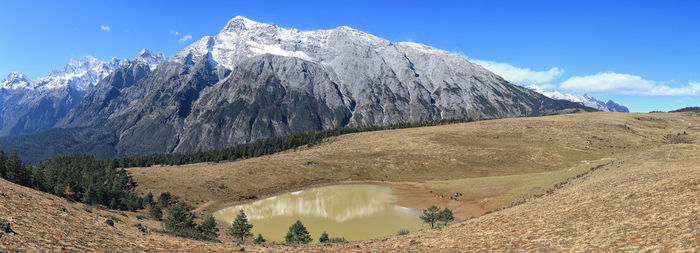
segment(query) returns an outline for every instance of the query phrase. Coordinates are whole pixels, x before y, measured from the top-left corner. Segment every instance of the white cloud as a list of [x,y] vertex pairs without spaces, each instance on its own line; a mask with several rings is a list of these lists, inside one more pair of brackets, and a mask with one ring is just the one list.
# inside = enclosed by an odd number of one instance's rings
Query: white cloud
[[178,34],[180,33],[171,29],[170,31],[169,31],[171,35],[176,36],[180,35]]
[[561,76],[565,70],[555,67],[545,71],[536,71],[529,68],[522,68],[516,67],[508,63],[504,63],[489,61],[470,59],[471,62],[478,64],[491,71],[499,75],[508,81],[512,83],[524,86],[532,84],[542,84],[550,82]]
[[179,42],[182,43],[183,43],[193,38],[192,37],[190,34],[188,34],[179,39]]
[[700,83],[696,82],[690,82],[687,86],[679,87],[673,87],[654,81],[646,80],[639,76],[610,72],[605,73],[598,73],[593,75],[583,76],[575,76],[568,79],[561,84],[560,88],[573,91],[606,94],[641,95],[648,96],[668,96],[691,95],[696,95],[700,94]]
[[103,25],[101,25],[101,29],[102,31],[106,31],[109,32],[111,30],[109,26]]

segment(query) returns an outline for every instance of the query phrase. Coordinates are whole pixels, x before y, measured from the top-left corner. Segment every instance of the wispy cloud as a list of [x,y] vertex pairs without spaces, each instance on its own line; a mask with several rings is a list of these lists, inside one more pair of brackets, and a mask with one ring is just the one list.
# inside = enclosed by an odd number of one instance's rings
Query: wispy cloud
[[101,25],[101,29],[102,31],[106,31],[109,32],[111,30],[109,26],[103,25]]
[[170,34],[174,36],[178,36],[179,34],[180,33],[176,31],[171,29],[170,31],[169,29]]
[[178,40],[181,43],[183,43],[193,38],[192,37],[190,34],[188,34],[182,37]]
[[594,93],[609,94],[635,95],[652,96],[671,96],[694,95],[700,94],[700,83],[696,82],[690,82],[687,86],[672,87],[660,82],[650,80],[646,80],[639,76],[628,74],[609,72],[585,76],[575,76],[568,79],[561,84],[560,88],[568,90]]
[[556,67],[550,68],[549,70],[539,71],[528,68],[524,68],[516,67],[508,63],[471,59],[469,60],[501,76],[509,82],[523,86],[534,84],[542,84],[551,82],[559,77],[564,73],[563,69]]

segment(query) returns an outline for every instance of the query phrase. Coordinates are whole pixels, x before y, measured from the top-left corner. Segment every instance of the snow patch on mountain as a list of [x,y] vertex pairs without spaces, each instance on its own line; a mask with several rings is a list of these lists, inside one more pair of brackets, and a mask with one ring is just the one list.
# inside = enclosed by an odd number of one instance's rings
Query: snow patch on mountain
[[532,90],[542,94],[550,98],[570,101],[582,104],[589,107],[608,112],[629,112],[628,108],[625,106],[610,100],[606,102],[601,101],[587,94],[581,95],[567,94],[563,94],[555,90],[548,91],[538,86],[533,84],[528,87]]

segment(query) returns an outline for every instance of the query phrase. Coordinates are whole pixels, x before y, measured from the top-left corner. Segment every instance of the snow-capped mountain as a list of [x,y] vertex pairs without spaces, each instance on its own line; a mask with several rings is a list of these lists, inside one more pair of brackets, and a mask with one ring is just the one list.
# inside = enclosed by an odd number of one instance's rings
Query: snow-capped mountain
[[35,87],[35,83],[23,74],[15,72],[11,72],[0,84],[0,89],[14,90],[17,89],[31,89]]
[[[53,127],[62,118],[73,108],[81,102],[86,93],[90,91],[97,83],[125,64],[129,64],[132,61],[114,58],[108,61],[101,61],[91,56],[86,56],[75,60],[71,59],[62,70],[54,70],[46,77],[33,81],[19,73],[10,73],[0,84],[0,136],[5,136],[31,133]],[[139,55],[132,60],[144,63],[154,68],[165,58],[162,53],[156,54],[144,49]]]
[[163,53],[154,53],[146,49],[144,49],[134,58],[134,62],[135,61],[141,62],[148,65],[151,71],[155,69],[162,60],[167,59]]
[[91,56],[86,56],[75,60],[71,59],[67,65],[61,70],[53,70],[48,77],[37,80],[36,89],[51,89],[60,88],[68,86],[81,91],[87,91],[99,81],[108,75],[119,66],[120,60],[116,58],[114,58],[109,61],[101,61]]
[[[220,148],[274,136],[288,135],[297,132],[349,126],[384,125],[396,123],[455,118],[481,119],[549,114],[561,111],[593,110],[575,103],[550,99],[536,92],[509,83],[499,76],[467,60],[460,55],[415,43],[402,42],[396,43],[344,26],[329,30],[305,31],[252,21],[242,16],[229,21],[218,34],[204,37],[159,64],[152,72],[143,64],[124,64],[90,90],[81,103],[57,124],[53,135],[45,138],[41,135],[29,136],[50,152],[56,143],[69,142],[81,148],[75,152],[98,152],[106,156],[125,156],[164,152],[179,152]],[[86,141],[95,136],[103,140],[99,144]],[[71,136],[64,141],[55,136]]]
[[615,102],[612,100],[608,100],[608,102],[604,102],[597,99],[587,94],[582,95],[564,94],[554,90],[552,91],[547,91],[536,85],[531,85],[527,88],[529,88],[550,98],[570,101],[582,104],[583,105],[603,111],[610,112],[629,112],[628,108],[625,106]]

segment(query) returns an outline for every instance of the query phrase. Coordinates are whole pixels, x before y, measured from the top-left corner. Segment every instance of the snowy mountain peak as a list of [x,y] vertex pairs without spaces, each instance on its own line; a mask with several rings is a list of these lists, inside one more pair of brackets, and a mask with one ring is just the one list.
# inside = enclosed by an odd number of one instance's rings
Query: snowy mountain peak
[[610,100],[606,103],[595,98],[586,93],[583,95],[563,94],[555,90],[547,91],[536,85],[531,85],[527,88],[542,94],[550,98],[562,100],[566,100],[584,105],[593,108],[603,111],[610,112],[629,112],[628,108],[625,106]]
[[157,66],[162,61],[166,58],[164,54],[162,53],[154,53],[146,49],[143,49],[134,59],[134,61],[141,62],[148,65],[151,70],[154,70]]
[[246,30],[261,26],[269,26],[274,27],[276,26],[272,24],[262,23],[254,21],[242,16],[236,16],[227,23],[223,30],[231,31],[240,30]]
[[101,61],[94,57],[90,56],[85,56],[76,60],[71,59],[65,67],[61,70],[53,70],[48,77],[39,79],[36,84],[36,88],[43,89],[52,89],[66,87],[71,87],[81,91],[85,91],[89,89],[102,79],[118,68],[121,60],[114,58],[108,61]]
[[0,89],[20,89],[24,88],[25,89],[29,89],[33,88],[34,84],[34,82],[32,81],[23,74],[16,72],[12,72],[8,74],[8,76],[1,82],[0,83]]

